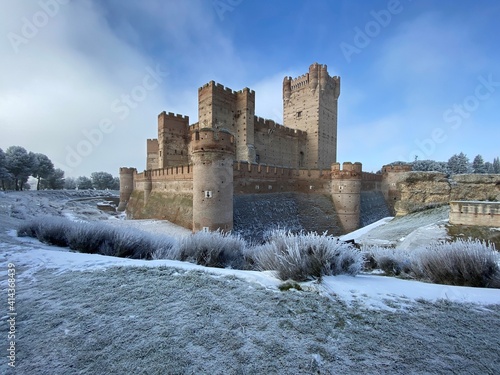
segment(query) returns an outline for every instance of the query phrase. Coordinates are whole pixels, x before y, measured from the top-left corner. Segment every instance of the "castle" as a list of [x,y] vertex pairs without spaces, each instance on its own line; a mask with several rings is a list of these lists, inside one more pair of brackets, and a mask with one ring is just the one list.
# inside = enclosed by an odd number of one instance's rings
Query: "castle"
[[188,116],[163,112],[158,115],[158,139],[147,139],[146,170],[140,173],[134,168],[120,168],[120,210],[125,210],[133,218],[156,218],[165,219],[196,231],[233,230],[234,203],[239,196],[253,195],[257,201],[262,194],[299,193],[307,197],[314,195],[327,196],[334,208],[338,220],[330,225],[339,227],[337,232],[347,232],[357,229],[360,224],[360,203],[362,192],[375,191],[383,194],[389,206],[396,193],[390,181],[390,174],[400,170],[388,168],[383,175],[363,172],[361,163],[346,162],[341,166],[337,161],[337,115],[340,90],[340,77],[329,75],[326,65],[314,63],[309,68],[309,72],[296,78],[285,77],[283,81],[283,125],[255,116],[255,92],[247,88],[234,91],[212,81],[198,89],[198,122],[191,124]]

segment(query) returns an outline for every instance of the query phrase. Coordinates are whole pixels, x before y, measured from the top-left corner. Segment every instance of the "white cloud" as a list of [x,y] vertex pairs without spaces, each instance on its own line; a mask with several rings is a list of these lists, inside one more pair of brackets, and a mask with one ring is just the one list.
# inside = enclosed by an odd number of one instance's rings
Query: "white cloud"
[[[8,74],[2,74],[0,89],[0,147],[20,145],[31,151],[45,153],[70,176],[89,175],[92,171],[105,170],[116,175],[120,166],[135,166],[141,169],[145,163],[145,139],[155,137],[157,116],[162,110],[190,114],[194,123],[196,113],[197,87],[204,83],[198,79],[207,62],[223,70],[224,66],[218,59],[229,61],[232,70],[239,68],[230,40],[220,32],[209,4],[197,3],[152,1],[147,3],[120,3],[109,9],[98,3],[89,0],[59,4],[57,0],[45,0],[38,2],[1,2],[0,7],[0,35],[18,34],[27,42],[13,47],[7,37],[0,43],[0,69]],[[25,19],[32,21],[44,12],[48,21],[41,27],[37,27],[32,37],[26,38]],[[151,38],[154,34],[166,49],[153,54],[141,48],[145,38]],[[155,70],[157,66],[171,75],[161,77],[161,82],[148,79],[148,90],[140,89],[151,68]],[[151,34],[127,23],[126,11],[146,20],[141,27],[149,27]],[[110,120],[114,131],[103,133],[98,127],[103,120]],[[114,11],[123,11],[119,25],[112,23]],[[185,88],[190,81],[198,81],[188,93]],[[53,4],[50,13],[39,4]],[[133,97],[139,100],[124,101],[127,95]],[[174,76],[172,72],[185,74],[185,77]],[[129,110],[125,116],[124,104]]]
[[273,120],[279,124],[283,124],[283,98],[282,94],[283,84],[283,80],[285,76],[296,76],[296,74],[288,71],[289,72],[280,72],[256,82],[251,85],[250,89],[255,90],[256,100],[256,107],[255,114],[261,117]]

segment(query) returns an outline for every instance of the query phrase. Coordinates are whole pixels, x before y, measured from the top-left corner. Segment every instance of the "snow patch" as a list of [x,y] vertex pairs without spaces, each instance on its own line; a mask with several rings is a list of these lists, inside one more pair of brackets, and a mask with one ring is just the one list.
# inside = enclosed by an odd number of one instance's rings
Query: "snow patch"
[[376,228],[384,225],[388,223],[394,219],[394,217],[387,217],[368,225],[357,230],[341,236],[338,238],[343,241],[353,240],[357,240],[359,239],[364,235]]
[[410,280],[406,280],[390,277],[363,274],[353,277],[343,275],[335,276],[324,276],[322,288],[329,293],[337,296],[349,304],[360,303],[370,308],[393,311],[403,308],[411,302],[419,300],[435,301],[442,300],[461,303],[470,303],[484,305],[500,304],[500,290],[496,289],[454,286],[433,284]]

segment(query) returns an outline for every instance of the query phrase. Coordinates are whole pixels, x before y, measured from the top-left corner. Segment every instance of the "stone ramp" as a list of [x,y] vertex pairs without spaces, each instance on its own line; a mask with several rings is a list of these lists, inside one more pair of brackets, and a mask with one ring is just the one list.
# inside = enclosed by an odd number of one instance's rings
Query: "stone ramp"
[[375,222],[385,217],[391,216],[382,192],[378,191],[362,191],[360,199],[360,227],[363,227]]
[[342,230],[330,197],[318,194],[282,193],[266,194],[234,195],[234,231],[240,234],[247,240],[261,242],[266,231],[279,228],[290,230],[294,232],[303,231],[314,231],[320,233],[327,232],[333,235],[340,235]]

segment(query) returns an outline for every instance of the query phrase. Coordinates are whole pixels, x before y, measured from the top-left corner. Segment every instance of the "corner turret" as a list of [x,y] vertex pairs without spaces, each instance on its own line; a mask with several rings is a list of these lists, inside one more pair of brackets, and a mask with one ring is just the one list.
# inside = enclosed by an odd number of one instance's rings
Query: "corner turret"
[[120,187],[120,201],[117,210],[120,211],[125,211],[126,207],[134,188],[134,176],[137,172],[136,168],[129,168],[123,167],[119,169]]
[[360,200],[362,176],[362,164],[358,162],[354,163],[344,162],[341,170],[340,163],[333,163],[331,169],[331,192],[333,201],[340,221],[346,234],[359,228],[360,222]]
[[226,232],[231,231],[233,227],[233,166],[235,154],[235,140],[233,135],[225,130],[219,130],[212,128],[202,128],[192,134],[191,147],[193,167],[193,231],[196,232],[201,230],[210,231],[220,230]]

